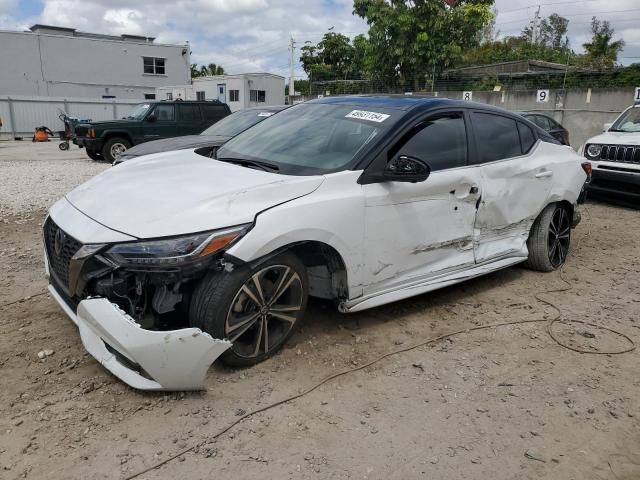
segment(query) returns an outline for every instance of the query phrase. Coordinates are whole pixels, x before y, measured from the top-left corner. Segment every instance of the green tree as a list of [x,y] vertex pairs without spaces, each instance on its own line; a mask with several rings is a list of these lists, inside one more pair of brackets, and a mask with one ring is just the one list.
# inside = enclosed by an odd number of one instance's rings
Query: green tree
[[354,67],[354,59],[357,52],[362,53],[362,42],[367,40],[360,36],[358,38],[358,48],[352,45],[349,37],[339,33],[329,32],[324,35],[322,39],[317,45],[307,41],[301,49],[301,54],[300,61],[307,75],[314,81],[319,81],[343,79],[349,78],[355,74],[359,74]]
[[482,31],[491,20],[493,0],[416,0],[412,1],[400,0],[354,0],[354,13],[366,20],[369,26],[368,36],[369,42],[365,63],[373,78],[387,84],[393,84],[418,90],[426,83],[426,77],[430,77],[433,70],[440,71],[450,67],[462,58],[463,51],[479,44]]
[[584,60],[585,66],[597,69],[606,69],[613,68],[617,62],[618,54],[623,50],[625,43],[623,39],[613,41],[614,30],[608,21],[600,21],[594,16],[592,19],[592,40],[582,45],[586,51]]
[[190,67],[191,74],[191,78],[196,78],[200,76],[200,72],[198,68],[197,64],[191,64]]
[[[567,50],[569,46],[569,40],[567,35],[569,20],[555,13],[541,21],[538,36],[536,43],[550,48]],[[521,38],[525,39],[528,43],[533,43],[533,27],[529,25],[522,30]]]

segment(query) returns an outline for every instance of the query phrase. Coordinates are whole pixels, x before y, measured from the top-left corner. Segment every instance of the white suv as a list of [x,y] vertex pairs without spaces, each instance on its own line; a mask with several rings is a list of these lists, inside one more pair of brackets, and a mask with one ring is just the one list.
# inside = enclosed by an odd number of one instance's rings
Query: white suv
[[84,346],[103,365],[132,387],[149,390],[202,388],[207,369],[218,356],[228,365],[247,366],[268,358],[284,344],[304,314],[308,295],[334,300],[341,312],[354,312],[421,294],[519,263],[544,272],[562,267],[569,252],[571,230],[578,222],[576,204],[587,176],[580,156],[520,116],[488,106],[436,98],[363,96],[327,98],[291,107],[249,129],[219,148],[215,160],[194,150],[161,153],[137,158],[107,171],[72,191],[51,208],[43,230],[51,294],[78,326]]
[[640,103],[625,110],[616,120],[613,124],[605,125],[604,133],[590,139],[586,142],[581,151],[592,164],[593,168],[592,177],[588,185],[588,192],[612,194],[626,197],[632,199],[640,199]]

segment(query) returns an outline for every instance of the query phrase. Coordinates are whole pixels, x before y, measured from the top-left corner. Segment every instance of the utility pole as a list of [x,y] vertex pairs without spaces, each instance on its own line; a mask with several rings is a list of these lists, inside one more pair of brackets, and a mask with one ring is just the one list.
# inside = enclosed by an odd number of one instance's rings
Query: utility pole
[[289,97],[290,105],[293,101],[293,97],[295,94],[294,71],[295,64],[294,62],[295,46],[295,42],[291,34],[290,41],[290,70],[289,93]]
[[532,43],[536,44],[537,43],[538,43],[539,32],[540,20],[540,14],[541,6],[539,5],[538,4],[537,9],[533,20],[532,37]]

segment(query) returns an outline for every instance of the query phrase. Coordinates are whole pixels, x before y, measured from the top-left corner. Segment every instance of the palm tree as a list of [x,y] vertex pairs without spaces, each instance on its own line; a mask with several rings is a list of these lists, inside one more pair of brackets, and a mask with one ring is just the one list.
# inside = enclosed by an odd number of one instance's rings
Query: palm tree
[[210,63],[208,66],[209,75],[224,75],[224,68],[221,66],[214,63]]
[[614,30],[608,21],[600,21],[594,16],[592,19],[592,30],[593,36],[590,42],[582,44],[586,51],[587,63],[594,68],[613,68],[617,61],[618,55],[626,45],[623,39],[612,42]]

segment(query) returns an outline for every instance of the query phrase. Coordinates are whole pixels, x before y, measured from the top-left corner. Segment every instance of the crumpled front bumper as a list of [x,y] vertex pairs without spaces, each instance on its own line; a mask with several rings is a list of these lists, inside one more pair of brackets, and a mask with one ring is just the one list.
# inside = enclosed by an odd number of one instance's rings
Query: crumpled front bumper
[[105,298],[90,298],[80,302],[75,314],[54,287],[50,285],[49,292],[78,327],[83,345],[89,353],[113,374],[133,388],[144,390],[203,390],[207,370],[214,361],[232,345],[229,341],[216,339],[196,328],[188,328],[170,331],[153,331],[144,329],[116,305]]

